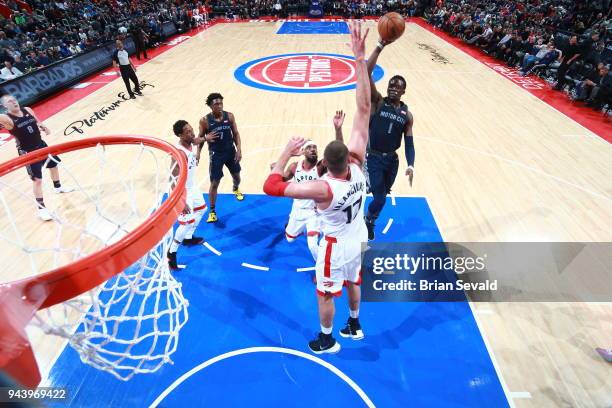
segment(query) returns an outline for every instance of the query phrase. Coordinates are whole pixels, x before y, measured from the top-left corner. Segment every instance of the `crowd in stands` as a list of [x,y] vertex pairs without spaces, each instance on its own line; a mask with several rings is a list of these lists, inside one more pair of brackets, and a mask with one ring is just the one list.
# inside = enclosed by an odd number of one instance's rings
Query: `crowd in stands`
[[[296,16],[307,16],[311,5],[311,0],[261,0],[257,1],[249,0],[216,0],[209,3],[212,8],[213,15],[236,15],[241,18],[258,18],[264,16],[272,16],[284,18]],[[417,12],[420,3],[423,8],[426,0],[325,0],[319,0],[325,15],[349,18],[359,18],[367,16],[379,16],[391,11],[395,11],[406,16],[414,16]]]
[[[203,23],[207,17],[244,18],[257,18],[261,16],[271,16],[284,17],[308,14],[311,0],[211,0],[207,2],[191,0],[64,0],[0,0],[0,54],[1,60],[0,81],[6,81],[92,48],[121,36],[130,33],[145,39],[147,48],[156,46],[164,40],[163,23],[172,21],[181,32]],[[325,14],[355,18],[371,15],[381,15],[388,11],[397,11],[405,15],[415,15],[419,0],[321,0]]]
[[426,17],[430,23],[467,43],[480,48],[486,53],[495,57],[509,66],[518,68],[522,76],[538,75],[554,84],[554,89],[565,92],[575,101],[585,101],[588,106],[598,111],[605,105],[612,106],[612,75],[609,70],[612,59],[612,43],[608,34],[612,27],[609,5],[607,1],[541,0],[449,0],[435,4],[426,10]]
[[[540,75],[555,83],[555,89],[565,91],[577,100],[584,100],[596,109],[609,102],[612,91],[612,76],[609,72],[609,65],[612,61],[612,45],[607,34],[611,26],[609,0],[337,0],[320,0],[321,5],[326,15],[356,18],[395,11],[407,16],[424,14],[430,23],[495,57],[512,67],[517,67],[523,75]],[[0,53],[2,60],[0,81],[5,81],[130,33],[145,40],[147,47],[154,47],[164,40],[163,23],[172,21],[181,32],[203,23],[208,17],[243,18],[258,18],[264,16],[289,17],[308,14],[311,0],[210,0],[206,3],[194,0],[63,0],[0,0]]]
[[100,0],[67,0],[63,1],[35,0],[8,0],[0,2],[0,52],[3,66],[0,72],[0,81],[6,81],[36,69],[95,47],[100,44],[114,39],[129,32],[143,31],[149,47],[158,45],[164,38],[162,23],[170,21],[174,22],[180,32],[203,23],[206,9],[200,1],[184,1],[179,5],[169,0],[156,1]]

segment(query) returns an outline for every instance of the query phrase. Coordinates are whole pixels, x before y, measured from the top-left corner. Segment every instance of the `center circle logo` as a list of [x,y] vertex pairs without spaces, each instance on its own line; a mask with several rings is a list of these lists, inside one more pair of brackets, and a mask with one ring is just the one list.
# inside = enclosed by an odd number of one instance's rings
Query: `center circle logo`
[[[354,89],[356,84],[355,67],[354,57],[344,55],[321,53],[295,53],[270,56],[247,62],[236,69],[233,76],[243,84],[260,89],[282,92],[309,93],[333,92]],[[383,78],[384,72],[380,66],[376,65],[371,76],[375,82]]]

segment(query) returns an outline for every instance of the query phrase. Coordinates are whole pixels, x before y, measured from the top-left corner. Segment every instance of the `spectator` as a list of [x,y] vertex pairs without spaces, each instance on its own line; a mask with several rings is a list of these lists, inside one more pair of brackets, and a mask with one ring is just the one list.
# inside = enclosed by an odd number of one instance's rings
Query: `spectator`
[[612,95],[612,76],[609,71],[609,67],[602,64],[598,67],[599,75],[597,82],[592,82],[592,89],[586,103],[587,106],[591,107],[595,110],[600,110],[604,104],[609,103]]
[[15,78],[19,76],[23,75],[23,72],[17,68],[13,66],[13,65],[10,61],[6,61],[4,62],[4,66],[0,71],[0,78],[5,81],[7,81]]
[[14,62],[13,66],[20,71],[24,73],[29,72],[32,68],[27,64],[22,61],[21,56],[17,56],[14,58]]
[[544,58],[544,57],[550,50],[554,49],[554,43],[550,42],[547,44],[542,44],[541,38],[538,45],[533,46],[533,50],[537,50],[534,56],[530,53],[526,53],[523,59],[521,67],[521,73],[526,73],[534,65]]
[[51,60],[45,51],[41,50],[37,53],[36,60],[36,66],[40,67],[49,65],[52,61]]
[[131,33],[133,37],[136,49],[136,59],[141,60],[140,55],[143,53],[144,59],[148,59],[147,52],[147,44],[149,40],[148,36],[145,31],[141,21],[139,21],[132,26]]
[[522,71],[523,76],[527,75],[534,70],[537,69],[548,66],[554,62],[559,58],[562,57],[562,53],[554,47],[554,43],[550,42],[547,47],[546,54],[540,59],[536,61],[534,65],[530,69],[526,71]]
[[570,37],[570,38],[568,43],[563,50],[563,54],[560,59],[561,63],[558,69],[557,74],[557,83],[553,89],[557,90],[561,90],[565,83],[565,76],[567,72],[572,65],[577,59],[581,57],[582,53],[581,47],[578,43],[578,37],[574,35]]

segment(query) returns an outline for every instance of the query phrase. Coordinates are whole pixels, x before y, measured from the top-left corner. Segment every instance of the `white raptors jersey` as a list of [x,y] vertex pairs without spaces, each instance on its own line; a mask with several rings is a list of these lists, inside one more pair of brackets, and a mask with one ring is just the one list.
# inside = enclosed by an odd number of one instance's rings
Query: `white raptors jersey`
[[[317,165],[313,166],[310,170],[305,170],[303,167],[304,161],[301,161],[296,167],[295,173],[292,182],[301,183],[315,180],[319,179],[318,170]],[[313,210],[315,209],[315,205],[314,200],[304,199],[294,199],[293,204],[292,211],[297,210],[302,210],[306,209]]]
[[197,163],[196,156],[193,152],[193,148],[189,149],[185,147],[179,143],[177,147],[186,154],[187,158],[187,179],[185,187],[188,194],[195,186],[195,174],[197,167]]
[[367,230],[364,219],[364,211],[366,191],[366,181],[364,173],[358,165],[352,163],[348,165],[350,171],[349,180],[339,179],[335,178],[328,173],[322,176],[320,180],[325,180],[329,185],[333,195],[332,201],[329,207],[323,210],[318,209],[320,228],[324,236],[330,236],[334,237],[354,240],[362,242],[367,241]]

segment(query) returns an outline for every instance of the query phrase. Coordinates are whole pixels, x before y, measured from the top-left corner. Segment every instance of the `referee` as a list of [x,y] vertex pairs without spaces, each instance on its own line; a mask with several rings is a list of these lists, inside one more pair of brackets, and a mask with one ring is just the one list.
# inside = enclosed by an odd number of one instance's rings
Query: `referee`
[[[135,99],[135,94],[141,96],[142,96],[138,79],[136,75],[136,69],[132,63],[128,54],[127,49],[126,51],[121,40],[116,40],[116,49],[113,55],[113,65],[115,68],[119,67],[119,72],[126,86],[130,99]],[[135,89],[133,92],[130,85],[130,80],[134,83]]]
[[368,239],[372,241],[375,237],[374,230],[376,220],[380,214],[386,202],[386,195],[390,193],[398,172],[399,160],[396,151],[400,148],[403,137],[408,167],[406,171],[411,187],[414,171],[415,152],[412,132],[413,122],[413,117],[406,104],[401,101],[401,97],[405,93],[406,85],[405,79],[399,75],[393,76],[389,81],[387,89],[387,96],[383,98],[381,94],[377,91],[371,75],[381,51],[387,43],[380,40],[367,61],[367,65],[370,76],[371,94],[372,103],[369,127],[369,139],[366,154],[366,161],[365,166],[370,190],[373,195],[373,199],[369,205],[365,219],[368,230]]

